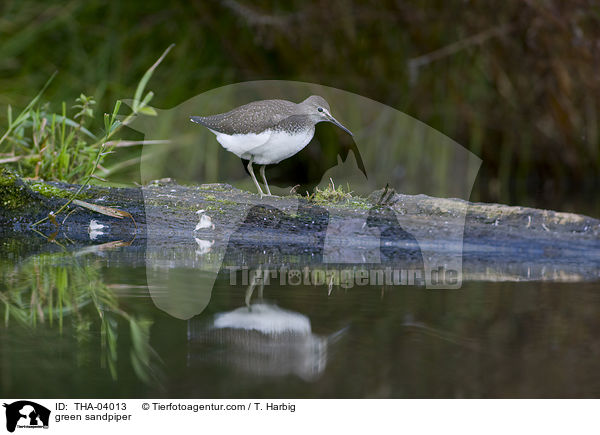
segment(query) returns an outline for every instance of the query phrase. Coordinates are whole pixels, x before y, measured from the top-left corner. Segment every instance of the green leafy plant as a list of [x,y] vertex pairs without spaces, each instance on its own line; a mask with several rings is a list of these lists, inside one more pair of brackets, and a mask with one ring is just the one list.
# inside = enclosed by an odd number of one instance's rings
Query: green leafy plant
[[54,78],[55,74],[50,78],[41,90],[17,116],[13,117],[12,107],[8,105],[7,114],[8,126],[5,132],[0,138],[0,163],[12,165],[23,178],[63,181],[87,184],[92,177],[103,179],[94,174],[99,169],[106,174],[110,172],[101,166],[106,155],[112,153],[119,144],[119,140],[113,140],[117,133],[138,115],[156,116],[155,110],[148,105],[154,95],[152,91],[146,91],[146,87],[154,71],[174,45],[170,45],[160,57],[145,73],[138,84],[133,99],[130,113],[125,116],[120,115],[121,100],[117,100],[111,113],[104,114],[104,132],[99,135],[92,133],[86,126],[94,117],[95,98],[82,93],[75,101],[74,105],[68,111],[66,102],[62,102],[62,109],[59,113],[51,112],[49,104],[40,104],[41,96]]
[[105,169],[101,165],[105,156],[111,154],[120,141],[110,140],[138,115],[156,116],[156,112],[149,104],[154,95],[152,91],[146,92],[146,86],[156,68],[175,45],[171,44],[158,59],[145,73],[138,84],[133,99],[130,113],[124,117],[120,116],[121,100],[117,100],[111,114],[104,113],[104,134],[99,138],[85,128],[85,122],[94,116],[93,107],[96,103],[93,97],[81,94],[72,109],[76,111],[72,119],[67,117],[66,103],[62,103],[62,112],[58,114],[49,112],[46,105],[40,107],[38,103],[42,94],[54,77],[53,75],[45,86],[13,121],[11,107],[8,108],[8,129],[0,139],[0,150],[4,159],[0,159],[0,163],[15,163],[21,176],[36,179],[56,180],[77,183],[81,183],[81,187],[57,210],[32,225],[35,226],[48,220],[56,223],[55,216],[67,209],[93,177],[98,178],[95,173],[98,168]]

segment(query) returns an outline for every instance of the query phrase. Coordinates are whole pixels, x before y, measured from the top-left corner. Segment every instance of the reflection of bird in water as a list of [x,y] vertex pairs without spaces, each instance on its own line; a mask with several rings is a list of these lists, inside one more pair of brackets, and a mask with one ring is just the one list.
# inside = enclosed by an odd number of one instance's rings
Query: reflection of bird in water
[[[287,310],[265,302],[251,303],[251,298],[256,288],[261,300],[265,283],[262,278],[272,270],[278,270],[282,267],[299,269],[310,263],[321,263],[329,215],[325,208],[300,200],[295,214],[288,214],[276,208],[266,205],[255,206],[250,209],[245,219],[231,236],[223,259],[221,273],[231,274],[230,266],[247,267],[248,284],[245,288],[245,306],[231,311],[218,314],[208,323],[200,318],[188,322],[189,358],[190,362],[204,361],[224,363],[242,371],[262,376],[282,376],[293,374],[305,380],[315,380],[325,369],[329,346],[341,336],[341,331],[325,337],[312,333],[310,319],[303,314]],[[280,244],[282,233],[288,234],[287,243]]]
[[[320,336],[312,333],[310,321],[308,317],[300,313],[280,308],[276,305],[263,302],[252,304],[251,308],[241,307],[229,312],[217,313],[209,324],[196,318],[188,322],[188,338],[190,345],[189,361],[206,361],[224,363],[238,370],[260,376],[275,377],[293,374],[307,381],[314,380],[323,373],[327,363],[328,348],[339,339],[345,330],[339,331],[329,336]],[[218,346],[211,350],[211,346]]]
[[393,190],[388,190],[387,185],[377,204],[369,212],[366,222],[366,226],[372,228],[378,228],[380,235],[380,260],[382,264],[387,265],[401,264],[404,267],[409,267],[418,274],[414,276],[420,276],[424,280],[424,262],[422,253],[418,242],[414,236],[403,228],[400,223],[397,214],[391,206],[393,205]]

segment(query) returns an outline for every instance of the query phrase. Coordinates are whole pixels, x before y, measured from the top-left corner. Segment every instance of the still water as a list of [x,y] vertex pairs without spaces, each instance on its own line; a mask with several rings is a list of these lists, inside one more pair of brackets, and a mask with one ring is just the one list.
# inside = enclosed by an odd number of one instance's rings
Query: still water
[[460,290],[429,290],[415,286],[379,286],[281,285],[275,281],[248,295],[248,285],[231,285],[228,274],[219,273],[205,310],[187,320],[179,319],[158,308],[148,286],[143,244],[135,242],[130,246],[109,245],[93,251],[86,248],[64,250],[55,244],[20,238],[2,237],[0,304],[0,390],[4,397],[102,398],[106,397],[253,398],[281,397],[296,398],[594,397],[600,396],[600,297],[598,282],[505,281],[495,280],[464,281]]

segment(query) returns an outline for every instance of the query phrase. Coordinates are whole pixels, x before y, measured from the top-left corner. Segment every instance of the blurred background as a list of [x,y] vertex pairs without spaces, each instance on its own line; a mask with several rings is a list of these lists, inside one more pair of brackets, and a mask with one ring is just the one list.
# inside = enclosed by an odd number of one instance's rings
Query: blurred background
[[[600,9],[595,1],[509,0],[504,2],[446,1],[287,1],[283,2],[234,0],[128,2],[4,0],[0,5],[0,132],[8,122],[5,107],[24,108],[57,69],[58,74],[42,98],[58,113],[63,101],[70,107],[81,93],[95,97],[97,114],[111,111],[117,99],[131,97],[141,76],[171,42],[177,44],[154,73],[148,87],[156,94],[151,105],[166,109],[213,88],[242,81],[272,79],[311,82],[359,94],[407,113],[455,140],[483,160],[470,199],[543,207],[600,215],[596,192],[600,184],[600,141],[598,125],[600,114]],[[113,179],[132,182],[140,179],[134,166],[125,166]],[[133,159],[141,151],[134,147],[114,153],[112,164]],[[102,117],[97,115],[88,128],[102,130]]]

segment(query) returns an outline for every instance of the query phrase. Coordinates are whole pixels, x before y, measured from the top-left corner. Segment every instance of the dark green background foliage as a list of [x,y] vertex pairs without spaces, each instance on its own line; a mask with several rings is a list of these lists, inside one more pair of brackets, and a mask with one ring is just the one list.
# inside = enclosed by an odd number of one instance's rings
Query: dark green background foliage
[[[17,110],[23,108],[56,69],[60,72],[43,97],[59,111],[62,100],[72,102],[81,92],[96,97],[98,113],[111,111],[116,98],[130,98],[140,77],[171,42],[177,45],[156,71],[148,87],[156,93],[152,105],[166,109],[216,86],[256,79],[300,80],[336,87],[372,98],[412,115],[456,140],[484,159],[472,198],[478,200],[514,202],[598,213],[597,205],[593,205],[600,171],[600,143],[598,125],[600,110],[600,9],[595,1],[511,0],[500,2],[454,1],[421,2],[395,1],[352,2],[325,0],[318,1],[250,2],[243,0],[205,1],[62,1],[4,0],[0,5],[0,107],[10,104]],[[102,116],[96,116],[97,130],[102,128]],[[0,110],[2,125],[6,124],[5,110]]]

